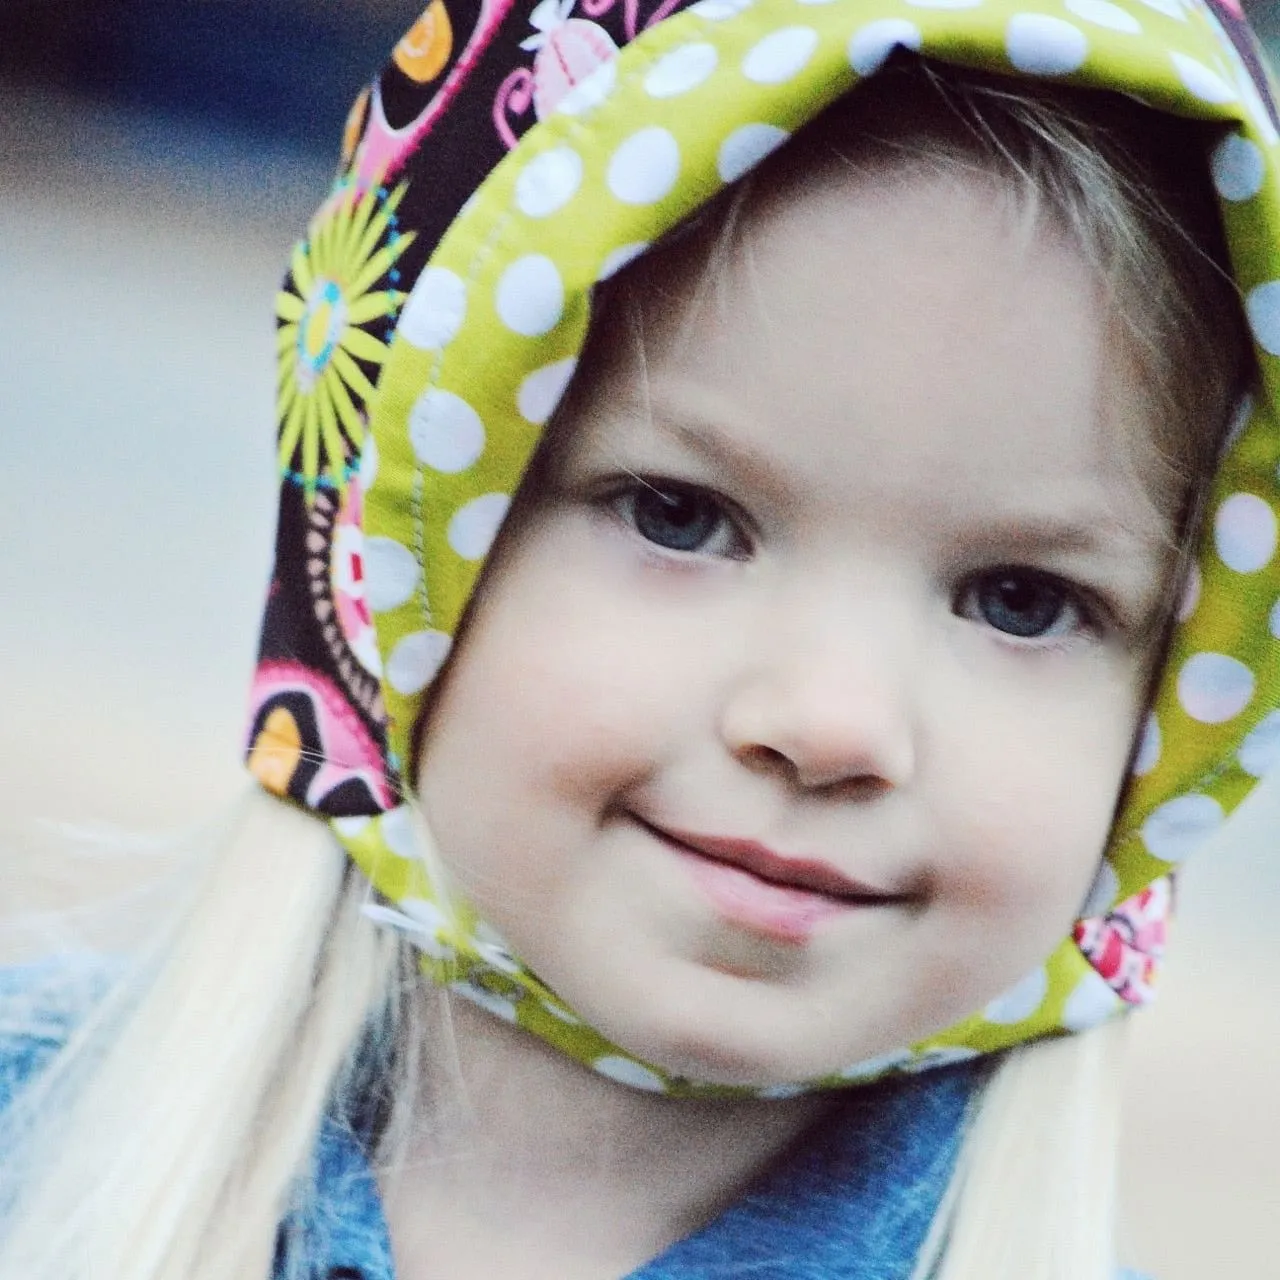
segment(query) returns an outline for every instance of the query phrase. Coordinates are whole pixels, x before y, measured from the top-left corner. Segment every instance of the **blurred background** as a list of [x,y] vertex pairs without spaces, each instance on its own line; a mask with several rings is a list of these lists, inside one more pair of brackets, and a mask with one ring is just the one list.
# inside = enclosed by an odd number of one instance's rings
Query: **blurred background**
[[[0,446],[8,468],[0,510],[0,790],[4,818],[108,822],[148,831],[227,805],[244,783],[238,762],[242,709],[271,544],[273,472],[273,295],[292,242],[326,189],[347,104],[419,10],[419,0],[6,0],[0,7]],[[1127,1258],[1165,1280],[1277,1280],[1280,1276],[1280,842],[1280,779],[1275,779],[1188,873],[1162,1002],[1137,1020],[1125,1139],[1123,1236]],[[1279,0],[1246,3],[1274,53],[1280,46]]]

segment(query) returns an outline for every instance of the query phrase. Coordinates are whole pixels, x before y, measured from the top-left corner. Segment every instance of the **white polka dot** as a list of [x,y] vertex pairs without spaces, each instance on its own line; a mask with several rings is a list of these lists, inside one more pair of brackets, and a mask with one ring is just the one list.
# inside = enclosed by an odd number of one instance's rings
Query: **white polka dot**
[[460,472],[471,466],[482,454],[485,443],[485,431],[479,415],[466,401],[452,392],[439,388],[430,388],[421,395],[414,405],[409,418],[409,436],[416,457],[426,466],[447,474]]
[[644,78],[644,88],[651,97],[662,99],[679,96],[701,85],[715,70],[718,62],[718,52],[713,44],[706,42],[696,42],[677,47],[661,57],[650,69]]
[[550,1000],[544,999],[540,1001],[542,1007],[546,1012],[567,1025],[576,1026],[581,1024],[581,1019],[566,1008]]
[[1178,797],[1159,806],[1147,819],[1142,828],[1142,839],[1149,853],[1167,862],[1180,862],[1198,847],[1221,826],[1224,820],[1224,813],[1217,801],[1206,795],[1192,794]]
[[1260,346],[1272,355],[1280,355],[1280,281],[1275,281],[1256,287],[1248,296],[1247,309],[1254,336]]
[[1187,576],[1177,610],[1177,620],[1184,623],[1191,617],[1199,603],[1202,587],[1202,574],[1199,566],[1193,563],[1188,569]]
[[448,525],[447,536],[449,544],[458,555],[466,560],[479,560],[486,555],[509,506],[510,500],[506,494],[489,493],[470,500],[455,512]]
[[1080,918],[1085,919],[1107,913],[1116,901],[1120,886],[1119,878],[1109,861],[1104,859],[1100,865],[1089,893],[1080,910]]
[[520,965],[513,957],[510,945],[500,933],[485,921],[479,921],[475,926],[473,939],[476,950],[484,962],[505,973],[513,975],[520,973]]
[[358,473],[360,486],[365,493],[372,487],[376,480],[378,469],[379,455],[375,437],[371,432],[366,435],[365,440],[361,453]]
[[536,337],[549,332],[559,321],[563,312],[564,298],[563,284],[558,270],[550,258],[540,254],[530,254],[519,258],[504,271],[496,291],[496,307],[503,324],[521,336]]
[[733,17],[749,8],[754,0],[697,0],[699,2],[691,6],[689,11],[709,21],[723,21]]
[[1253,696],[1254,678],[1249,668],[1236,659],[1217,653],[1200,653],[1189,658],[1179,672],[1177,686],[1179,699],[1184,709],[1193,718],[1204,723],[1217,724],[1231,719],[1242,712]]
[[1280,711],[1273,711],[1268,714],[1247,736],[1239,751],[1238,756],[1241,767],[1253,777],[1262,778],[1280,767]]
[[1101,976],[1094,971],[1090,971],[1082,977],[1066,1000],[1062,1017],[1062,1024],[1065,1029],[1075,1032],[1086,1030],[1100,1024],[1119,1011],[1123,1003]]
[[[435,932],[408,910],[401,910],[374,902],[367,902],[361,906],[361,915],[381,926],[395,930],[411,941],[414,946],[435,958],[443,958],[448,949],[440,944]],[[400,900],[398,906],[408,908],[411,900]]]
[[420,582],[420,569],[417,559],[409,549],[392,539],[380,536],[370,536],[365,539],[363,557],[366,599],[373,612],[383,612],[398,607],[410,599]]
[[1187,20],[1183,5],[1183,0],[1140,0],[1146,7],[1163,15],[1184,21]]
[[1234,102],[1238,97],[1236,89],[1214,70],[1200,62],[1180,52],[1172,52],[1170,56],[1185,88],[1195,97],[1210,104],[1219,105]]
[[548,365],[534,371],[526,376],[521,383],[517,393],[517,406],[522,416],[528,421],[536,425],[543,425],[555,410],[576,368],[577,359],[571,357]]
[[935,1068],[971,1060],[979,1056],[978,1050],[965,1046],[944,1046],[928,1049],[904,1065],[904,1071],[916,1073]]
[[[408,897],[398,900],[397,905],[405,915],[416,923],[420,931],[416,944],[420,949],[437,958],[453,958],[453,948],[442,942],[452,932],[450,920],[436,903],[422,898]],[[436,945],[428,945],[421,940],[424,936]]]
[[818,33],[811,28],[797,26],[778,29],[765,36],[750,49],[743,61],[742,72],[747,79],[760,84],[781,84],[791,79],[805,67],[818,47]]
[[673,189],[679,176],[680,158],[678,143],[669,131],[659,126],[649,126],[634,133],[617,148],[608,165],[606,180],[610,191],[624,204],[643,205],[658,202]]
[[565,94],[556,105],[556,112],[573,117],[582,116],[604,103],[612,92],[616,84],[617,72],[616,60],[611,56]]
[[580,188],[583,174],[583,163],[578,153],[568,146],[559,146],[541,154],[528,163],[516,179],[515,196],[517,207],[527,216],[538,218],[549,216],[564,207]]
[[1048,991],[1048,974],[1042,966],[1026,976],[1012,988],[986,1006],[984,1016],[988,1021],[1001,1025],[1012,1025],[1031,1017],[1042,1004]]
[[905,0],[912,7],[926,9],[959,10],[978,7],[984,0]]
[[736,181],[752,169],[762,160],[786,141],[790,135],[785,130],[766,123],[751,123],[738,127],[721,145],[717,160],[717,169],[722,180],[727,183]]
[[1132,768],[1133,775],[1146,776],[1155,768],[1160,758],[1162,746],[1162,738],[1159,723],[1154,713],[1148,713]]
[[843,1068],[837,1073],[840,1078],[847,1080],[860,1080],[879,1075],[902,1066],[912,1058],[909,1052],[900,1050],[880,1055],[852,1064]]
[[402,805],[383,814],[380,820],[380,828],[384,843],[394,853],[402,858],[412,860],[417,859],[420,853],[412,816],[407,805]]
[[1108,0],[1066,0],[1066,6],[1075,16],[1107,29],[1129,34],[1140,34],[1142,29],[1140,23],[1131,13]]
[[1213,180],[1218,193],[1227,201],[1240,202],[1251,200],[1262,190],[1266,174],[1266,161],[1261,149],[1249,139],[1233,134],[1225,139],[1214,151],[1212,161]]
[[1255,494],[1237,493],[1226,499],[1219,508],[1215,520],[1215,540],[1219,556],[1228,567],[1240,573],[1254,573],[1266,567],[1272,559],[1277,545],[1277,522],[1275,513],[1269,503]]
[[626,1058],[610,1055],[595,1059],[591,1065],[599,1073],[613,1080],[637,1089],[660,1093],[666,1092],[666,1086],[661,1077],[645,1066]]
[[506,1022],[514,1023],[518,1017],[514,1001],[477,983],[464,981],[449,984],[451,990]]
[[433,350],[444,347],[456,336],[465,318],[466,306],[466,288],[461,278],[448,269],[428,265],[420,274],[402,311],[396,332],[412,345],[420,349]]
[[451,640],[446,633],[436,630],[422,630],[402,637],[393,647],[386,666],[386,677],[391,686],[402,695],[411,696],[418,693],[434,679],[450,650]]
[[[765,1099],[778,1101],[785,1100],[805,1094],[809,1091],[809,1087],[803,1084],[778,1084],[759,1089],[756,1096]],[[800,0],[804,3],[824,3],[828,0]]]
[[351,839],[361,835],[368,827],[373,819],[366,815],[355,815],[357,816],[340,817],[330,819],[331,825],[344,837]]
[[607,280],[646,252],[649,247],[648,242],[633,242],[616,248],[607,255],[601,266],[597,277],[598,281]]
[[1269,627],[1271,635],[1275,638],[1280,639],[1280,599],[1278,599],[1273,606],[1270,614]]
[[1086,61],[1089,50],[1087,36],[1077,27],[1061,19],[1037,14],[1020,14],[1011,19],[1006,32],[1006,49],[1011,63],[1021,71],[1039,75],[1062,75],[1078,70]]
[[905,48],[918,51],[923,45],[923,34],[915,24],[903,19],[883,19],[871,23],[857,31],[850,39],[847,49],[847,58],[853,69],[861,75],[868,76],[878,72],[895,48]]

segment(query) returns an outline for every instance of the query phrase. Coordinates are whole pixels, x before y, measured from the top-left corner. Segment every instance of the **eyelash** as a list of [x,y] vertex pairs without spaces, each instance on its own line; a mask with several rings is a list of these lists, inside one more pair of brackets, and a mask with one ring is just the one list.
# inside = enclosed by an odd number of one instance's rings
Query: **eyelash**
[[[1056,575],[1019,565],[1007,565],[984,570],[963,582],[954,599],[953,609],[957,616],[987,627],[1006,645],[1033,651],[1060,651],[1070,647],[1082,638],[1099,635],[1101,631],[1094,606],[1084,596],[1081,590]],[[1048,604],[1051,616],[1042,629],[1023,632],[998,626],[983,609],[977,595],[985,588],[998,589],[1011,586],[1015,592],[1030,590],[1041,593],[1039,604]]]
[[[1083,636],[1101,632],[1097,608],[1078,587],[1058,576],[1044,571],[1014,564],[985,569],[963,580],[953,598],[953,612],[960,617],[987,627],[1006,644],[1027,650],[1054,651],[1069,647]],[[664,555],[682,559],[698,556],[736,560],[750,559],[754,544],[745,527],[746,521],[724,498],[701,486],[664,477],[630,474],[614,482],[599,502],[632,533]],[[996,625],[983,606],[999,605],[996,600],[979,598],[984,588],[1025,593],[1028,587],[1040,594],[1038,603],[1047,605],[1052,616],[1042,630],[1022,633]],[[665,543],[654,535],[653,520],[671,514],[682,502],[694,520],[692,532],[687,535],[688,546],[675,545],[677,538]],[[721,549],[709,548],[714,533],[729,537],[730,543]],[[1059,626],[1064,616],[1068,619],[1065,628]]]
[[[657,477],[632,474],[614,483],[601,500],[603,505],[634,534],[666,554],[682,558],[696,556],[741,560],[750,558],[754,544],[745,527],[747,521],[731,510],[725,499],[699,485]],[[681,502],[701,504],[701,515],[711,517],[709,527],[695,545],[681,546],[663,542],[645,532],[645,505],[666,507],[666,511],[652,510],[647,514],[658,518],[673,511]],[[714,533],[728,536],[731,544],[721,549],[708,549]]]

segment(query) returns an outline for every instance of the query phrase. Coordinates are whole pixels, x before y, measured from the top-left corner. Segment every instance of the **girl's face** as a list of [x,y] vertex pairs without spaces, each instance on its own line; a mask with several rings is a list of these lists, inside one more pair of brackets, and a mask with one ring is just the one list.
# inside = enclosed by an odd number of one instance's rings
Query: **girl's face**
[[684,244],[639,267],[601,329],[560,420],[547,476],[498,552],[431,718],[420,773],[426,810],[457,885],[527,964],[593,1025],[631,1052],[677,1073],[720,1082],[780,1083],[811,1077],[904,1045],[972,1013],[1038,965],[1067,933],[1094,878],[1142,707],[1168,574],[1170,531],[1125,461],[1147,427],[1148,405],[1094,276],[1067,240],[1044,226],[1027,237],[983,174],[856,173],[834,165],[786,189],[757,189],[741,219],[737,246],[710,278],[700,265],[707,245]]

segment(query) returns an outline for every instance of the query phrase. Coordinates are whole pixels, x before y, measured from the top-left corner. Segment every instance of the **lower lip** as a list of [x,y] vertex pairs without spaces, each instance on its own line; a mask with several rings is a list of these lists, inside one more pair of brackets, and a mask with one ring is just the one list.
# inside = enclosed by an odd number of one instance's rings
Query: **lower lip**
[[853,909],[855,904],[818,892],[771,882],[740,868],[700,854],[685,847],[668,842],[688,868],[696,885],[725,920],[771,940],[794,945],[805,945],[824,921]]

